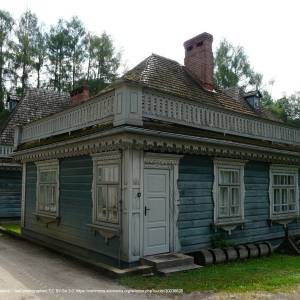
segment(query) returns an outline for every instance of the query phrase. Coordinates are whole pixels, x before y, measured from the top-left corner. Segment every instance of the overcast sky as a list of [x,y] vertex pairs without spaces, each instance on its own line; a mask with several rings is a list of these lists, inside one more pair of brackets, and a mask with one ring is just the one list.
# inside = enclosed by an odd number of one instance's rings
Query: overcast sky
[[167,0],[79,0],[0,0],[0,8],[9,10],[16,19],[28,8],[34,12],[45,25],[54,24],[60,18],[68,19],[77,14],[91,32],[101,34],[104,30],[112,36],[118,48],[123,50],[123,59],[130,69],[152,53],[159,54],[183,63],[184,53],[182,44],[186,40],[205,31],[214,35],[214,48],[223,37],[235,45],[242,45],[245,49],[255,70],[262,73],[266,84],[271,80],[275,80],[274,85],[268,87],[275,98],[281,97],[284,92],[289,94],[300,90],[300,16],[300,1],[294,0],[279,1],[275,0],[205,0],[187,0],[183,1]]

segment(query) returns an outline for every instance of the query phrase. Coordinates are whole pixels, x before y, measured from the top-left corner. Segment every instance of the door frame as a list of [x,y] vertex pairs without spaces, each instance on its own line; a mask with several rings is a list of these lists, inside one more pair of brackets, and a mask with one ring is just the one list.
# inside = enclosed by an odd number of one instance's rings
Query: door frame
[[[179,252],[181,248],[178,235],[178,228],[177,223],[179,211],[178,209],[179,201],[179,195],[177,183],[178,179],[179,172],[178,171],[179,161],[182,155],[177,155],[157,153],[149,153],[144,153],[144,169],[163,169],[169,171],[169,236],[169,252]],[[144,235],[143,233],[142,252],[143,257],[145,252],[144,245]],[[143,215],[142,229],[144,233],[144,213]],[[143,209],[145,204],[145,200],[143,196]],[[143,172],[143,186],[144,184],[144,170]]]

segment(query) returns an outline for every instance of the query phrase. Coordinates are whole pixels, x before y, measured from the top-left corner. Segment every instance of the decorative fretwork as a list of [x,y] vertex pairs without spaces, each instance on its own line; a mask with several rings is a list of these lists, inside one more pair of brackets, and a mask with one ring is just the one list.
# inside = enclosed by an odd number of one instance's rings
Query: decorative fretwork
[[8,157],[13,151],[13,146],[1,145],[0,146],[0,157]]
[[30,141],[70,132],[76,130],[98,124],[104,123],[109,117],[113,116],[113,103],[114,95],[110,93],[106,95],[97,97],[94,99],[82,104],[53,115],[28,124],[23,127],[20,143],[24,143]]
[[171,96],[157,95],[150,92],[143,92],[143,116],[151,119],[165,121],[213,131],[259,139],[291,144],[300,144],[300,130],[270,121],[223,110],[219,108],[206,107],[200,103],[188,101]]

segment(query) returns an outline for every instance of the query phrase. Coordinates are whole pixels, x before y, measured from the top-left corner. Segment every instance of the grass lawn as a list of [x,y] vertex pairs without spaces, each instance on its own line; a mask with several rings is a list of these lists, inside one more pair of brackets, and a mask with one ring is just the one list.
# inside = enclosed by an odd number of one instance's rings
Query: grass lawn
[[120,279],[121,284],[137,289],[177,289],[182,288],[187,293],[195,291],[233,292],[264,291],[272,292],[281,291],[288,291],[300,283],[300,257],[274,254],[272,256],[255,259],[250,259],[246,261],[212,266],[199,269],[178,274],[174,274],[167,277],[157,276],[150,277],[134,276],[124,277]]
[[18,224],[1,224],[0,226],[4,228],[9,231],[10,231],[19,235],[21,234],[21,226]]

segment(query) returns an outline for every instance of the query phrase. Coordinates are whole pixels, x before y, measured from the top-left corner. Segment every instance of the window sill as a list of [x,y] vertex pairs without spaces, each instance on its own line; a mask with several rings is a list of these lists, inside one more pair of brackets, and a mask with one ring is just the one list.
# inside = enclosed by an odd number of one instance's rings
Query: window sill
[[243,230],[245,221],[243,220],[232,220],[234,221],[222,222],[217,222],[213,224],[215,231],[220,228],[228,232],[229,234],[230,235],[232,231],[233,230],[237,228],[237,227],[241,227]]
[[94,232],[95,235],[98,234],[104,237],[106,243],[108,243],[109,240],[115,237],[119,237],[120,235],[120,230],[119,226],[108,226],[96,224],[87,224]]
[[45,226],[48,227],[48,225],[52,223],[56,223],[58,227],[59,223],[60,225],[61,218],[58,216],[51,215],[47,214],[39,213],[41,212],[37,212],[32,214],[36,217],[36,220],[41,222],[47,225]]
[[273,216],[268,220],[271,227],[274,224],[272,223],[279,224],[285,226],[290,223],[294,221],[298,221],[300,217],[299,214],[296,214],[292,215],[283,215]]

